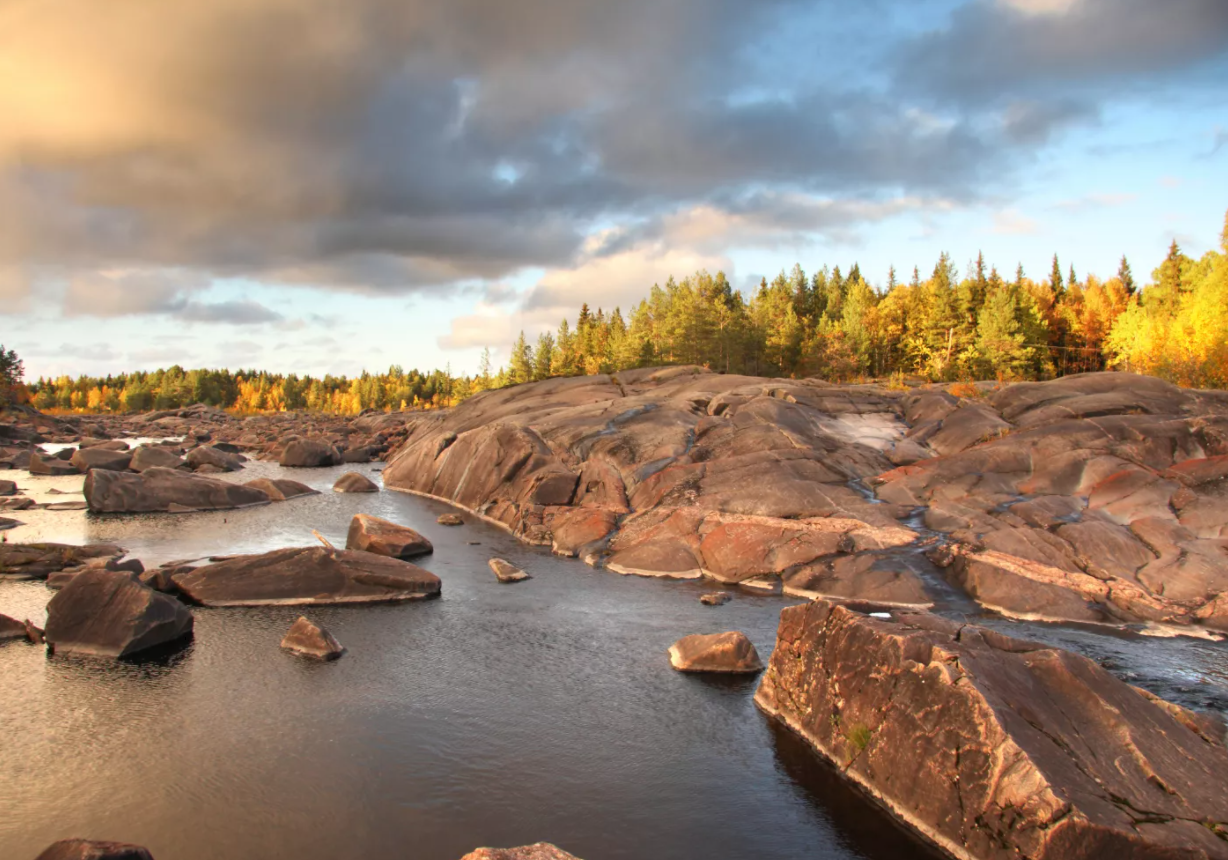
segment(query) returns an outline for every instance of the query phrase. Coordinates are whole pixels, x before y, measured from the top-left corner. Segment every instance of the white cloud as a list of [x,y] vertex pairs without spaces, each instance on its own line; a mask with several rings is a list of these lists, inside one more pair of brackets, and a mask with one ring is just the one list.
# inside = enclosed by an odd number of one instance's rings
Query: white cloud
[[1060,15],[1068,13],[1072,8],[1079,4],[1082,0],[998,0],[1003,5],[1028,15]]
[[993,226],[991,232],[997,235],[1032,235],[1039,232],[1039,226],[1036,221],[1025,216],[1016,210],[1010,209],[995,213],[993,217]]

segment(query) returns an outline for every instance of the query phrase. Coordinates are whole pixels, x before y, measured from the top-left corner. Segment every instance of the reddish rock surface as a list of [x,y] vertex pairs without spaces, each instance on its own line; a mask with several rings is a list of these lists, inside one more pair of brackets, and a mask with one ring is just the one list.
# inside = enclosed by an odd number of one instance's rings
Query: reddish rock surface
[[698,634],[685,637],[672,645],[668,651],[672,667],[680,672],[742,674],[757,673],[763,669],[763,665],[753,645],[743,633],[736,631],[714,634]]
[[488,565],[499,581],[503,583],[512,583],[522,581],[531,578],[529,574],[504,559],[495,558],[489,560]]
[[335,639],[330,632],[301,615],[295,622],[280,643],[280,647],[297,655],[324,661],[329,661],[337,659],[344,654],[346,649]]
[[67,839],[55,843],[42,852],[35,860],[154,860],[148,850],[140,846],[122,843],[75,839]]
[[333,488],[334,492],[349,493],[377,493],[380,489],[378,485],[362,474],[355,472],[346,472],[334,483]]
[[920,613],[896,612],[892,620],[879,620],[822,600],[783,610],[776,648],[755,698],[760,707],[806,738],[814,748],[907,824],[953,856],[991,860],[1128,857],[1138,860],[1228,858],[1228,752],[1224,747],[1223,726],[1137,690],[1080,656]]
[[147,649],[182,639],[193,631],[193,616],[189,609],[181,603],[140,583],[131,572],[92,568],[82,571],[56,593],[47,606],[48,618],[44,637],[56,653],[116,658],[131,656]]
[[353,517],[347,534],[346,549],[368,552],[399,559],[409,559],[432,553],[434,547],[427,538],[410,528],[367,514],[358,514]]
[[224,510],[269,503],[269,496],[258,489],[201,475],[152,466],[140,474],[94,469],[86,477],[84,487],[85,498],[90,511],[98,513],[122,513],[172,511],[176,509],[199,510]]
[[579,860],[581,859],[548,843],[537,843],[532,845],[504,849],[494,848],[480,848],[464,856],[461,860]]

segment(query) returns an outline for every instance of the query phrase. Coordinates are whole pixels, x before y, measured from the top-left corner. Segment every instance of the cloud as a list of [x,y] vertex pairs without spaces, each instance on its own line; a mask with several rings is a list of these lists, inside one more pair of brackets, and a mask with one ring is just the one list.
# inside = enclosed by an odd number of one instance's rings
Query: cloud
[[178,318],[191,322],[222,323],[245,325],[281,321],[283,316],[258,303],[247,300],[235,300],[210,303],[190,302],[177,312]]
[[150,315],[165,315],[187,322],[222,323],[243,325],[281,321],[282,315],[256,302],[247,299],[210,302],[190,298],[190,294],[209,288],[209,283],[200,276],[190,272],[131,271],[107,273],[97,272],[81,274],[70,280],[64,297],[63,312],[66,317],[116,317]]
[[926,94],[941,101],[968,106],[1000,104],[1026,98],[1048,102],[1051,98],[1068,99],[1080,92],[1086,98],[1119,95],[1124,82],[1155,85],[1168,74],[1203,69],[1203,86],[1217,88],[1228,51],[1228,5],[1220,0],[1091,0],[972,0],[954,9],[948,27],[920,34],[899,51],[897,81],[904,91]]
[[1039,224],[1034,220],[1029,218],[1014,210],[1007,210],[994,213],[993,220],[993,226],[991,232],[998,235],[1033,235],[1039,232]]
[[1080,214],[1090,211],[1107,208],[1116,208],[1130,203],[1137,199],[1137,195],[1132,193],[1094,193],[1077,198],[1064,200],[1057,203],[1051,208],[1071,214]]

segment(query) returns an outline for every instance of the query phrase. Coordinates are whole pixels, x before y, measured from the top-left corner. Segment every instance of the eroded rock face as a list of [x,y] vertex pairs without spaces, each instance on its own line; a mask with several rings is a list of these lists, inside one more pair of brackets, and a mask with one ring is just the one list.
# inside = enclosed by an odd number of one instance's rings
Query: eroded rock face
[[869,617],[820,599],[782,612],[776,648],[756,696],[756,704],[797,732],[916,831],[955,857],[1001,860],[1118,857],[1145,858],[1228,858],[1228,757],[1221,732],[1203,731],[1196,716],[1141,693],[1083,657],[922,613],[896,612],[890,620]]
[[442,588],[437,576],[410,563],[366,552],[311,547],[282,549],[263,554],[236,556],[224,561],[206,565],[172,576],[174,583],[187,598],[206,606],[298,605],[396,602],[437,596]]
[[57,842],[50,846],[38,856],[35,860],[154,860],[148,850],[140,846],[122,843],[75,839],[65,839]]
[[672,645],[669,651],[671,666],[681,672],[751,674],[761,671],[764,667],[754,646],[743,633],[735,631],[715,634],[698,634],[685,637]]
[[346,472],[334,483],[333,488],[334,492],[349,493],[379,493],[379,486],[362,474],[355,472]]
[[189,609],[178,601],[141,584],[131,572],[91,568],[78,573],[52,598],[47,607],[48,616],[45,638],[57,653],[116,658],[127,657],[147,649],[179,640],[190,634],[193,628],[193,617]]
[[300,656],[325,661],[336,660],[345,653],[345,648],[326,630],[305,617],[300,616],[291,627],[281,642],[280,647]]
[[464,856],[461,860],[581,860],[573,855],[549,843],[537,843],[532,845],[506,849],[490,848],[480,848]]
[[[925,525],[949,536],[950,544],[934,559],[949,569],[950,578],[985,607],[1011,615],[1047,619],[1160,625],[1178,631],[1223,633],[1228,627],[1223,611],[1228,586],[1228,480],[1228,400],[1215,393],[1185,391],[1153,378],[1102,372],[1006,387],[978,403],[978,412],[994,411],[1007,425],[983,441],[882,474],[873,480],[879,498],[894,504],[925,506]],[[940,415],[944,406],[933,397],[915,397],[918,409],[926,402],[937,417],[915,424],[910,433],[921,439],[934,422],[950,421],[958,411]]]
[[367,552],[404,560],[432,553],[434,548],[429,540],[411,528],[404,526],[367,514],[358,514],[352,519],[347,536],[346,549]]
[[87,475],[83,488],[89,511],[100,513],[165,512],[178,509],[195,510],[223,510],[268,503],[270,497],[258,489],[197,474],[158,467],[151,467],[138,474],[95,469]]

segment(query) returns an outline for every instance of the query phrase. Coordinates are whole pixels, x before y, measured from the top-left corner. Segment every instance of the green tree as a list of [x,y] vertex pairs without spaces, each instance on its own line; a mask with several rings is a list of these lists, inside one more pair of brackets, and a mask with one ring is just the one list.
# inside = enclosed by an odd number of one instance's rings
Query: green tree
[[7,349],[0,343],[0,405],[7,405],[13,403],[16,399],[24,378],[24,364],[13,349]]

